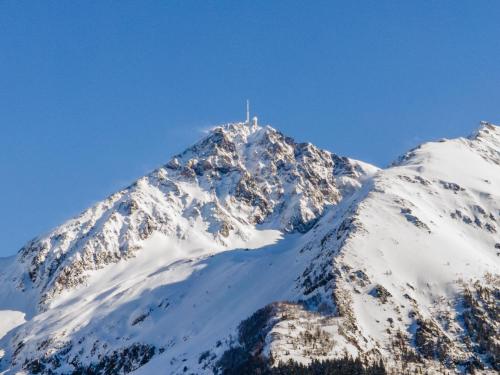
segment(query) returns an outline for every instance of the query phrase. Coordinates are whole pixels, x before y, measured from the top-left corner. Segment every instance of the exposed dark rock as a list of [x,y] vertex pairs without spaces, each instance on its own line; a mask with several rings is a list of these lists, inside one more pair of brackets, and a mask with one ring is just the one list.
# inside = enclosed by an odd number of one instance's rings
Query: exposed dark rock
[[[48,354],[48,351],[44,356],[37,358],[29,359],[24,362],[23,368],[31,374],[37,374],[50,375],[54,374],[64,361],[74,368],[70,373],[73,375],[79,375],[124,374],[132,372],[150,361],[156,352],[156,347],[147,344],[135,343],[127,347],[98,356],[99,361],[89,364],[82,364],[76,356],[71,358],[69,357],[72,347],[71,341],[66,344],[61,346],[56,352]],[[96,342],[91,354],[94,355],[97,350],[98,341]]]
[[148,363],[155,354],[156,350],[154,346],[142,344],[134,344],[119,351],[113,351],[112,353],[102,356],[98,362],[87,366],[80,365],[74,370],[73,375],[121,374],[120,373],[126,374],[131,372]]
[[387,302],[389,297],[392,297],[392,294],[385,288],[381,285],[377,284],[370,292],[369,294],[374,297],[377,298],[384,304]]
[[429,181],[418,175],[414,176],[400,175],[398,177],[403,180],[412,183],[418,183],[425,186],[429,186],[431,184],[430,181]]
[[414,304],[416,304],[416,300],[409,295],[409,294],[406,293],[402,296]]
[[455,183],[451,182],[447,182],[442,180],[439,180],[440,183],[444,189],[449,190],[450,190],[456,193],[460,191],[464,191],[466,189],[464,189],[459,185]]
[[137,210],[139,206],[137,202],[135,200],[131,199],[132,200],[125,201],[120,204],[120,208],[119,209],[122,213],[126,215],[130,215],[137,211]]
[[477,205],[473,205],[472,207],[474,211],[482,215],[486,215],[486,212],[481,206]]
[[134,319],[133,320],[131,323],[132,326],[134,326],[142,322],[149,316],[149,312],[147,313],[145,313],[141,314]]
[[180,169],[181,165],[178,159],[176,158],[172,158],[166,165],[166,167],[170,169],[176,170]]
[[418,318],[417,321],[417,327],[415,333],[415,344],[418,351],[424,358],[437,360],[448,365],[452,364],[449,357],[452,345],[451,340],[446,336],[435,322],[429,319]]
[[479,360],[483,365],[488,366],[500,371],[500,344],[498,340],[500,325],[500,289],[496,286],[483,285],[479,282],[476,282],[469,287],[464,287],[463,296],[463,311],[461,315],[463,322],[473,350],[477,351],[480,355]]
[[234,227],[228,222],[222,222],[220,225],[219,233],[223,236],[226,237],[228,237],[230,233],[230,231],[234,229]]
[[364,287],[370,284],[370,280],[366,274],[366,273],[361,270],[358,270],[353,272],[349,275],[349,279],[352,281],[357,283],[360,287]]
[[486,229],[491,233],[496,233],[497,231],[495,226],[489,223],[486,223],[485,225],[485,229]]
[[408,208],[401,208],[401,214],[405,217],[407,221],[411,223],[417,227],[420,228],[427,230],[429,233],[431,232],[429,227],[417,217],[416,216],[412,214],[412,210]]

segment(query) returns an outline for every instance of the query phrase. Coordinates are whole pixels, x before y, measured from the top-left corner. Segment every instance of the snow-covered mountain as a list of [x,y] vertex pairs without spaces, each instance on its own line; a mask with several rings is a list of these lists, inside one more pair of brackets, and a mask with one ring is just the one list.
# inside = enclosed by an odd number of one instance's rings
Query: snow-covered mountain
[[478,371],[495,373],[500,367],[500,128],[484,122],[472,137],[427,143],[401,157],[394,165],[384,170],[295,141],[272,128],[240,123],[216,127],[203,139],[156,170],[45,235],[33,239],[14,257],[0,260],[0,373],[88,374],[115,373],[159,374],[241,373],[256,363],[268,368],[291,360],[308,365],[312,360],[343,358],[348,354],[369,364],[382,362],[389,373],[415,373],[424,369],[434,373]]

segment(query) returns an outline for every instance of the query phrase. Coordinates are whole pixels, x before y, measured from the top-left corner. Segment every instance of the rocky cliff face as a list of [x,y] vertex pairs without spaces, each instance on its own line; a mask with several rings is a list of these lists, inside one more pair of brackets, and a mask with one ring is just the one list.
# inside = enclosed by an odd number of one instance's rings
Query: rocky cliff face
[[391,373],[498,371],[500,367],[498,332],[500,228],[500,128],[484,122],[474,136],[424,144],[406,154],[385,171],[296,141],[271,128],[233,124],[213,129],[206,137],[158,169],[47,234],[30,241],[15,258],[0,263],[0,310],[27,314],[0,341],[4,352],[0,367],[11,374],[20,369],[33,373],[229,373],[253,366],[273,367],[291,360],[308,365],[313,360],[336,360],[347,354],[377,366],[381,361]]

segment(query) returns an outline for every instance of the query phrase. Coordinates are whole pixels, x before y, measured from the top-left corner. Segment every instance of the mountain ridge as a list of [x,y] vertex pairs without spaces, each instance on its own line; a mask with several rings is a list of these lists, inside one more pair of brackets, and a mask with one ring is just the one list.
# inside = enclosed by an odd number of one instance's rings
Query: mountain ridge
[[[85,281],[85,270],[112,263],[131,256],[140,247],[139,243],[160,227],[168,235],[180,235],[174,231],[186,231],[189,223],[182,228],[175,222],[178,217],[204,217],[205,221],[210,221],[208,231],[215,234],[221,243],[242,220],[259,224],[275,207],[269,207],[269,202],[278,202],[287,216],[277,226],[287,231],[304,230],[309,222],[321,214],[325,205],[337,201],[341,194],[334,182],[335,176],[325,170],[335,165],[340,187],[347,189],[356,182],[349,177],[365,173],[358,162],[355,171],[349,160],[318,149],[310,144],[298,144],[269,127],[250,126],[240,123],[215,128],[202,140],[175,157],[162,167],[139,179],[128,187],[112,195],[40,238],[35,238],[20,250],[20,262],[28,266],[28,282],[43,290],[42,300],[50,299],[51,295],[59,293],[64,286],[74,287]],[[251,212],[245,212],[249,217],[241,218],[226,211],[223,199],[237,200],[247,207],[237,207]],[[265,158],[268,164],[256,165],[245,152],[245,145],[252,144],[254,137],[259,150],[251,149],[250,152],[257,152],[260,164]],[[223,175],[238,179],[231,187],[234,191],[224,191],[225,187],[218,183]],[[303,188],[302,183],[311,185],[308,179],[312,179],[321,186],[317,189],[307,186],[307,192],[286,192],[285,188]],[[288,184],[282,184],[279,179],[274,178],[274,185],[268,183],[271,179],[271,174],[283,169]],[[180,201],[191,194],[195,195],[194,205],[184,205]],[[299,193],[303,196],[292,206],[281,196],[297,197]],[[271,151],[281,154],[280,164],[276,166]],[[316,162],[318,170],[310,169],[305,160]],[[65,268],[65,258],[74,258],[70,268]],[[56,254],[48,263],[45,259],[51,252]],[[136,221],[129,220],[132,215],[139,216]],[[202,204],[197,205],[196,193]],[[239,235],[245,237],[243,228]]]
[[[168,367],[171,373],[230,371],[223,360],[241,348],[260,358],[308,363],[313,359],[332,359],[347,353],[374,362],[385,359],[387,367],[400,370],[406,361],[414,369],[444,366],[449,370],[494,369],[498,366],[497,342],[478,337],[477,324],[494,331],[500,323],[490,313],[492,301],[478,292],[474,283],[479,279],[492,296],[498,295],[499,202],[500,127],[484,122],[471,137],[426,143],[412,150],[384,170],[295,141],[272,128],[239,123],[213,128],[207,136],[151,173],[54,230],[29,242],[9,264],[0,269],[2,299],[24,293],[26,301],[4,303],[0,310],[22,312],[27,315],[0,340],[5,353],[0,365],[8,373],[20,368],[35,373],[90,371],[101,373],[114,357],[111,373],[136,371],[146,373]],[[264,339],[250,344],[234,338],[238,323],[269,305],[260,334]],[[469,315],[454,307],[459,296],[471,306]],[[158,328],[165,329],[165,337],[157,337]],[[447,311],[447,325],[443,324],[443,309]],[[318,336],[306,336],[313,327]]]

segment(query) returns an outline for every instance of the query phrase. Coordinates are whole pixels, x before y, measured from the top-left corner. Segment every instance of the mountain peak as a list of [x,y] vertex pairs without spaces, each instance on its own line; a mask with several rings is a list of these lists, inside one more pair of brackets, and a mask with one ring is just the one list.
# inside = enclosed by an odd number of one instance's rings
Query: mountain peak
[[472,134],[470,138],[473,139],[487,139],[500,141],[500,126],[491,123],[486,121],[481,121],[477,130]]
[[236,242],[248,240],[256,228],[277,230],[287,232],[306,232],[329,206],[337,204],[342,198],[356,190],[375,169],[366,164],[332,154],[307,143],[298,143],[269,126],[262,127],[255,124],[235,123],[213,128],[208,135],[155,171],[141,178],[127,188],[114,194],[46,235],[32,241],[21,249],[18,258],[25,268],[25,276],[18,281],[24,290],[35,288],[41,292],[42,306],[66,289],[74,288],[85,282],[88,272],[136,256],[145,242],[156,233],[181,240],[187,240],[195,236],[204,237],[208,241],[215,241],[222,249]]
[[500,184],[498,126],[482,124],[476,136],[425,143],[408,154],[401,163],[383,170],[318,148],[310,143],[299,143],[272,128],[238,123],[215,127],[204,138],[156,170],[48,233],[29,242],[15,258],[0,263],[0,317],[13,320],[7,334],[0,341],[0,349],[4,350],[0,371],[51,374],[121,372],[156,373],[225,373],[236,359],[265,363],[287,363],[290,359],[307,365],[313,360],[339,359],[346,353],[367,363],[383,360],[393,373],[442,372],[443,363],[451,372],[477,368],[498,370],[496,356],[498,344],[490,332],[498,332],[498,323],[492,316],[499,291],[498,256],[500,250],[498,193]]

